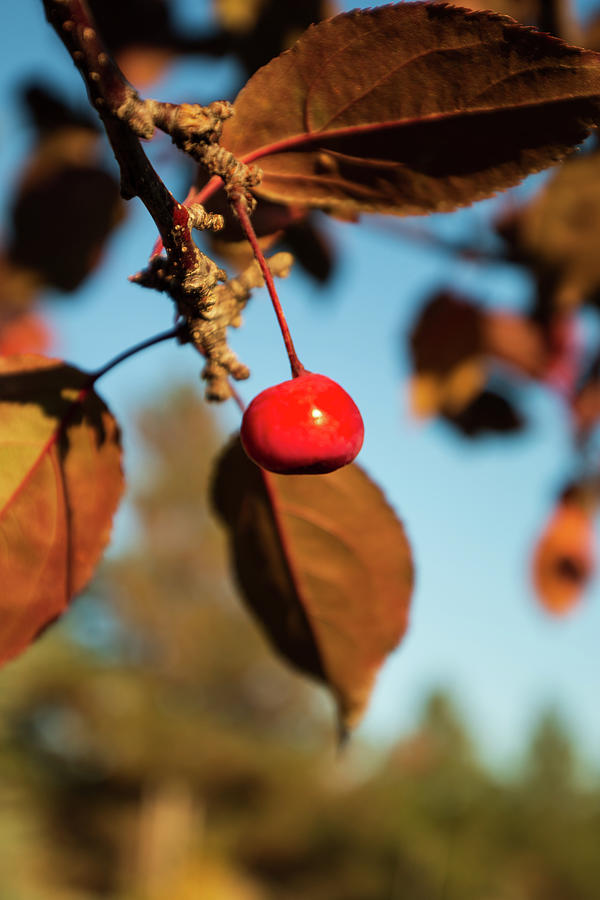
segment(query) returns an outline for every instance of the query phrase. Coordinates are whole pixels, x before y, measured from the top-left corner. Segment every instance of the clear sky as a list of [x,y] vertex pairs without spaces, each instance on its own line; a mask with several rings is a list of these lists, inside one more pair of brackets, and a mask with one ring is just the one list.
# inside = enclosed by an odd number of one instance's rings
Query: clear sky
[[[533,424],[523,437],[467,443],[439,424],[416,425],[408,416],[404,384],[408,366],[403,342],[420,305],[431,292],[443,286],[474,295],[487,304],[517,306],[527,298],[528,284],[505,268],[455,262],[447,255],[400,239],[393,219],[374,218],[356,227],[322,219],[339,257],[338,275],[323,291],[299,271],[282,284],[281,293],[297,348],[306,367],[335,377],[353,396],[365,414],[366,440],[359,461],[382,487],[404,522],[411,538],[418,570],[410,633],[383,670],[362,732],[387,738],[409,727],[427,689],[441,684],[453,691],[491,759],[507,759],[521,748],[535,712],[548,703],[559,707],[588,757],[600,765],[599,662],[600,591],[596,583],[572,617],[555,622],[540,612],[529,585],[529,554],[558,490],[569,473],[570,455],[563,412],[556,401],[534,386],[524,387],[522,400]],[[127,276],[143,265],[154,239],[154,225],[138,206],[108,248],[105,264],[88,281],[77,299],[57,299],[46,308],[57,335],[57,354],[85,368],[93,369],[125,347],[172,325],[171,304],[162,296],[128,285]],[[12,94],[15,86],[36,75],[82,101],[83,90],[64,51],[44,20],[41,0],[20,0],[4,18],[0,39],[0,203],[4,210],[29,139]],[[188,348],[162,345],[121,366],[102,381],[100,391],[124,426],[127,475],[134,482],[144,458],[127,425],[138,407],[179,380],[198,384],[199,358]],[[265,387],[290,376],[287,361],[266,294],[259,292],[246,311],[244,328],[232,337],[232,344],[252,370],[252,378],[240,388],[246,400]],[[234,74],[229,66],[184,62],[152,92],[162,99],[206,102],[231,93]],[[489,203],[444,219],[440,226],[450,235],[489,215]],[[118,515],[112,552],[116,554],[135,529],[127,503]],[[176,4],[182,18],[199,21],[207,12],[209,4],[186,2]],[[161,175],[182,196],[187,187],[174,167],[162,165]],[[231,403],[218,412],[228,430],[239,424],[238,412]]]

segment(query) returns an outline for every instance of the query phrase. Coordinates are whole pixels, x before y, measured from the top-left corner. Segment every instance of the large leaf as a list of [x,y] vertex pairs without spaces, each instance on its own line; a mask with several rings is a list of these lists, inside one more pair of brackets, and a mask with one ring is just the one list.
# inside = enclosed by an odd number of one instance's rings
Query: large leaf
[[112,518],[122,491],[121,453],[117,423],[98,396],[86,386],[90,376],[58,361],[36,356],[0,357],[0,663],[20,653],[43,627],[59,615],[90,578],[109,537]]
[[290,51],[283,53],[252,77],[235,101],[235,116],[225,124],[222,143],[246,162],[257,160],[265,173],[257,194],[281,202],[310,204],[343,214],[358,210],[411,214],[451,210],[511,186],[528,174],[557,162],[585,137],[598,118],[600,99],[600,55],[577,48],[493,13],[468,11],[441,3],[404,3],[344,14],[311,27]]
[[237,439],[230,445],[220,461],[214,485],[214,505],[228,528],[237,576],[245,599],[281,653],[300,669],[328,684],[336,697],[343,725],[353,725],[364,711],[376,672],[387,654],[396,647],[406,628],[413,577],[410,549],[402,526],[380,491],[356,464],[327,475],[307,476],[283,476],[266,473],[249,460]]

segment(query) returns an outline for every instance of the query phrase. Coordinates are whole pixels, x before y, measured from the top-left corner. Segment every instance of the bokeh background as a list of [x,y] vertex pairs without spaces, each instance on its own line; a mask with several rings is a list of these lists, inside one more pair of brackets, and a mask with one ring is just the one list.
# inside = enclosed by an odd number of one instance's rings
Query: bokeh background
[[[600,878],[600,766],[599,665],[600,592],[595,582],[569,617],[551,618],[535,599],[531,576],[531,551],[575,462],[565,410],[558,397],[532,381],[520,380],[515,391],[528,427],[517,435],[466,439],[443,422],[416,423],[409,413],[407,340],[424,300],[447,288],[495,308],[522,310],[534,290],[527,271],[490,258],[466,258],[451,248],[476,244],[507,199],[499,197],[458,213],[422,221],[364,217],[359,226],[315,216],[321,246],[299,243],[322,267],[297,266],[280,293],[304,365],[339,380],[363,410],[367,436],[360,460],[406,524],[418,571],[409,633],[383,669],[365,719],[342,756],[337,754],[332,703],[275,657],[236,597],[221,534],[207,506],[207,487],[216,453],[239,423],[237,407],[205,407],[197,357],[191,349],[161,344],[106,375],[99,390],[122,425],[129,492],[115,522],[113,542],[96,580],[65,618],[2,673],[0,742],[0,897],[10,900],[88,900],[92,898],[307,898],[444,900],[597,897]],[[128,284],[127,277],[143,266],[156,237],[151,220],[135,200],[102,246],[100,262],[72,290],[68,275],[37,291],[37,308],[50,333],[50,353],[90,370],[125,348],[172,325],[172,309],[164,297]],[[0,198],[4,247],[13,241],[15,197],[48,112],[47,92],[86,115],[83,84],[35,0],[23,0],[4,12],[0,37]],[[240,52],[223,54],[213,39],[220,29],[218,3],[173,0],[168,9],[184,55],[121,46],[123,64],[145,93],[166,100],[204,102],[234,95],[246,76]],[[266,293],[256,292],[231,343],[253,374],[239,389],[245,399],[289,375],[283,347]],[[159,137],[148,151],[168,186],[182,199],[194,171]],[[106,200],[106,231],[119,218],[106,181],[97,190]],[[2,290],[28,295],[31,285],[7,272]],[[115,172],[108,150],[100,145],[97,166]],[[575,5],[582,22],[594,14],[590,2]],[[51,245],[52,217],[37,224]],[[534,191],[546,176],[537,176],[517,191]],[[261,59],[256,38],[245,64]]]

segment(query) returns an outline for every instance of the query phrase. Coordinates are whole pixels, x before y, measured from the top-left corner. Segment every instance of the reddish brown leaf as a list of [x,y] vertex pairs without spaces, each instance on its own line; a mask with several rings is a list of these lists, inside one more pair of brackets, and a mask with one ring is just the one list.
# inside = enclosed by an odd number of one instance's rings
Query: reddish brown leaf
[[597,354],[591,365],[581,380],[577,390],[571,397],[571,408],[574,424],[577,430],[579,439],[584,442],[588,439],[592,430],[596,428],[600,418],[600,355]]
[[337,211],[367,210],[403,214],[419,214],[463,206],[514,184],[526,175],[556,162],[583,140],[598,117],[600,105],[600,57],[492,13],[467,11],[441,3],[401,3],[344,14],[311,27],[293,47],[256,73],[236,98],[236,116],[225,124],[222,143],[246,162],[258,160],[265,176],[256,193],[279,202],[302,203]]
[[510,245],[510,257],[531,267],[548,298],[550,312],[574,309],[600,292],[600,255],[598,251],[598,231],[600,227],[600,153],[595,152],[573,158],[554,175],[541,192],[535,195],[531,202],[499,223],[498,229]]
[[[571,0],[486,0],[466,0],[459,2],[452,1],[454,5],[476,10],[491,10],[504,15],[511,16],[523,24],[535,26],[541,31],[556,35],[571,43],[582,42],[582,31],[573,14]],[[583,40],[586,47],[593,46]]]
[[117,423],[99,397],[86,386],[89,376],[60,362],[36,356],[0,357],[0,577],[0,662],[12,658],[28,646],[42,628],[64,611],[72,597],[87,584],[109,538],[112,517],[122,492],[121,453]]
[[518,371],[533,376],[541,376],[549,364],[549,356],[541,329],[531,319],[515,313],[503,311],[490,311],[483,318],[483,345],[486,352],[492,357],[514,368]]
[[[31,166],[13,209],[13,238],[9,251],[10,260],[19,267],[32,270],[42,282],[65,291],[74,291],[98,262],[103,246],[111,231],[123,216],[118,184],[111,175],[94,166],[65,163],[53,158],[44,162],[43,168],[36,170]],[[68,143],[70,134],[64,133],[64,138]]]
[[410,346],[414,370],[411,380],[411,403],[414,414],[421,419],[443,411],[453,417],[461,412],[482,390],[487,376],[483,357],[484,325],[484,313],[472,302],[448,292],[441,292],[433,297],[421,311],[410,337]]
[[543,533],[535,550],[533,561],[533,580],[540,601],[547,611],[556,615],[564,615],[578,602],[595,568],[593,515],[578,503],[564,498],[556,508]]
[[13,204],[13,231],[8,252],[8,260],[17,271],[29,272],[37,282],[67,291],[75,290],[96,264],[107,237],[122,217],[124,209],[117,181],[99,166],[97,161],[99,137],[96,126],[63,104],[61,99],[34,85],[28,88],[24,97],[28,110],[38,132],[38,142],[24,168]]
[[5,321],[0,317],[0,356],[7,356],[25,353],[43,353],[47,351],[52,341],[52,337],[49,327],[37,313],[25,313],[11,317]]
[[294,3],[281,2],[281,0],[216,0],[214,4],[216,16],[229,40],[225,42],[226,50],[235,54],[248,77],[283,50],[288,49],[311,24],[334,15],[339,9],[334,0],[304,0]]
[[237,439],[226,451],[219,464],[214,487],[214,505],[228,529],[237,576],[246,601],[280,652],[301,670],[324,681],[335,694],[344,726],[354,724],[364,711],[377,669],[398,643],[406,628],[412,581],[412,560],[403,528],[380,491],[356,464],[327,475],[307,476],[282,476],[267,474],[248,459]]

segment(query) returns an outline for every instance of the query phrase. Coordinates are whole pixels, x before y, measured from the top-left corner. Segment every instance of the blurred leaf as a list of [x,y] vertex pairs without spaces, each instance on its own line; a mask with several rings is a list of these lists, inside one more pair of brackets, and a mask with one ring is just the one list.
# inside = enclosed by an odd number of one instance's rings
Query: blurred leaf
[[[123,215],[118,183],[112,176],[95,166],[75,165],[56,159],[42,162],[38,157],[39,169],[30,166],[13,209],[13,237],[9,250],[10,260],[21,267],[33,270],[45,284],[66,291],[74,291],[98,263],[105,240]],[[74,137],[67,132],[60,136],[70,145]]]
[[298,264],[320,284],[325,284],[332,276],[335,265],[335,258],[332,246],[314,218],[307,217],[303,220],[287,227],[284,234],[284,242],[289,248]]
[[537,324],[525,316],[504,311],[489,311],[482,316],[483,344],[486,352],[496,360],[506,363],[520,372],[533,376],[541,376],[545,371],[549,362],[549,356],[542,331]]
[[449,292],[439,292],[430,299],[422,309],[410,337],[411,352],[415,370],[419,372],[433,372],[439,375],[446,375],[460,362],[482,352],[483,346],[483,323],[484,313],[470,300]]
[[533,558],[533,580],[540,602],[547,611],[555,615],[564,615],[578,602],[595,568],[593,517],[590,511],[575,498],[563,497],[552,514],[536,546]]
[[221,458],[214,483],[214,505],[228,529],[237,576],[245,599],[281,653],[303,671],[324,681],[334,691],[344,726],[354,725],[364,711],[377,669],[400,640],[406,628],[413,573],[409,546],[402,526],[378,489],[357,465],[351,465],[325,476],[277,476],[266,473],[249,460],[236,438]]
[[87,4],[104,42],[112,53],[117,53],[125,46],[138,45],[136,46],[148,45],[161,46],[172,34],[170,3],[165,0],[87,0]]
[[529,203],[499,223],[498,229],[509,245],[511,258],[530,267],[543,287],[551,311],[567,311],[577,307],[600,291],[600,258],[597,245],[597,234],[600,227],[600,152],[592,152],[571,159],[557,171],[541,191],[537,193]]
[[597,354],[573,396],[571,402],[571,410],[577,428],[581,438],[585,439],[595,427],[600,419],[600,354]]
[[27,115],[34,125],[41,138],[51,133],[67,128],[81,128],[92,134],[99,134],[99,128],[88,110],[74,109],[65,103],[60,96],[47,88],[45,84],[33,80],[22,88],[22,101],[26,108]]
[[267,0],[212,0],[216,16],[221,26],[229,32],[240,33],[246,33],[254,29],[259,16],[262,10],[266,5]]
[[17,265],[0,252],[0,322],[2,326],[11,318],[29,311],[34,303],[42,285],[39,275],[31,270]]
[[256,194],[280,202],[301,203],[336,211],[380,211],[404,215],[450,210],[490,195],[561,159],[587,135],[598,115],[600,87],[600,57],[492,14],[469,12],[442,4],[406,3],[343,14],[310,28],[293,48],[256,73],[235,100],[236,116],[224,124],[222,144],[246,162],[258,160],[265,175]]
[[102,401],[87,385],[89,376],[58,361],[35,356],[0,357],[0,540],[3,549],[0,557],[1,613],[0,662],[12,658],[28,646],[41,629],[63,612],[72,598],[89,580],[109,538],[112,517],[122,492],[121,454],[117,424]]
[[[209,208],[211,212],[219,213],[224,216],[225,224],[223,229],[211,236],[211,245],[215,252],[237,269],[241,270],[250,264],[254,258],[253,251],[242,230],[237,219],[230,215],[230,207],[221,191],[211,200]],[[267,201],[261,201],[257,206],[251,219],[263,253],[269,250],[285,233],[288,228],[306,217],[308,210],[300,205],[292,207]],[[188,196],[186,203],[194,200],[195,188]],[[200,186],[208,181],[200,174]]]
[[472,438],[481,436],[487,433],[514,433],[523,429],[524,423],[523,418],[507,398],[493,391],[484,390],[459,412],[452,415],[445,413],[445,418],[466,436]]
[[484,340],[483,324],[485,315],[474,303],[449,292],[439,292],[422,309],[410,337],[410,347],[414,371],[410,384],[412,412],[419,417],[428,417],[443,411],[453,416],[459,413],[482,389],[487,376],[483,360]]
[[[288,49],[305,31],[312,24],[337,13],[337,4],[331,0],[304,0],[300,3],[283,3],[278,0],[214,0],[215,12],[225,34],[225,40],[213,42],[221,52],[234,52],[248,77],[284,50]],[[210,44],[206,48],[210,53]]]
[[52,335],[45,321],[37,313],[24,313],[4,320],[0,317],[0,356],[8,356],[26,353],[43,353],[48,350],[52,340]]

